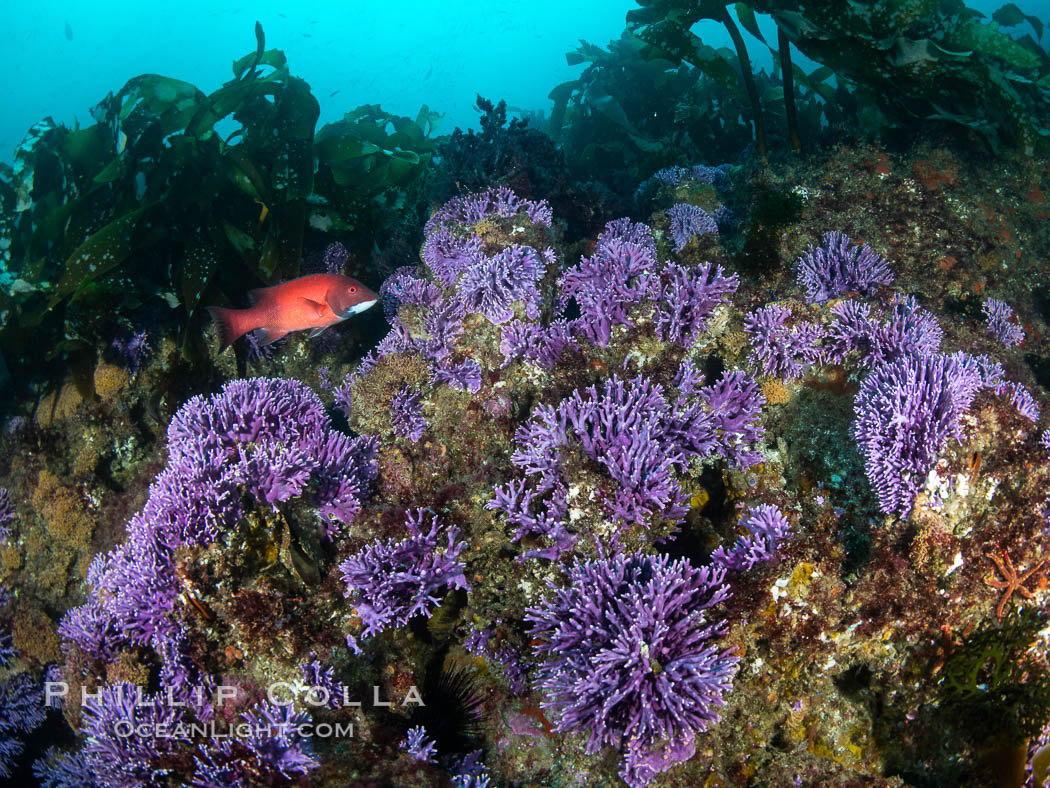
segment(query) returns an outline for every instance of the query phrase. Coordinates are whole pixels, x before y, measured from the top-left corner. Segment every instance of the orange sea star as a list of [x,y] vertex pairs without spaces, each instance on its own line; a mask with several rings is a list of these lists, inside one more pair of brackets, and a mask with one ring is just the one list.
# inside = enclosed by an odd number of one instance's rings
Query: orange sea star
[[987,576],[983,581],[990,587],[1004,591],[996,610],[998,620],[1002,619],[1005,606],[1010,600],[1015,592],[1019,593],[1024,599],[1032,599],[1032,592],[1024,587],[1024,583],[1035,573],[1041,569],[1046,560],[1041,560],[1034,566],[1022,575],[1018,575],[1008,554],[1004,551],[1001,558],[990,553],[985,555],[994,565],[1002,576],[1002,580]]

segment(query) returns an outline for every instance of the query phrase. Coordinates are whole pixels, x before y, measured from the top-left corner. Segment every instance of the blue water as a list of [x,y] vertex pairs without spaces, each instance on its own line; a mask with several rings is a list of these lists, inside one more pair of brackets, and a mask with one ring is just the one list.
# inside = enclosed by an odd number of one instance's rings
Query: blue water
[[[446,115],[437,133],[450,133],[455,126],[475,126],[479,114],[473,109],[476,94],[528,109],[548,109],[550,88],[578,74],[583,66],[567,67],[564,53],[577,47],[580,37],[601,46],[620,35],[631,0],[535,0],[531,2],[364,2],[215,4],[195,1],[176,3],[112,3],[56,2],[18,3],[0,2],[0,68],[5,86],[5,106],[0,118],[0,160],[8,161],[29,126],[49,114],[61,123],[90,125],[89,107],[139,73],[156,73],[184,80],[209,93],[231,77],[231,61],[255,49],[254,23],[258,19],[265,29],[267,47],[285,50],[292,73],[307,80],[321,105],[321,123],[335,120],[360,104],[379,103],[389,111],[414,117],[423,102]],[[73,40],[66,38],[67,21]]]
[[[528,2],[461,0],[457,2],[362,2],[218,4],[189,0],[176,4],[158,3],[14,2],[0,2],[0,72],[3,76],[5,105],[0,116],[0,161],[8,162],[29,126],[47,115],[62,123],[90,125],[90,107],[140,73],[156,73],[188,81],[207,93],[231,78],[231,61],[255,49],[254,22],[262,22],[269,47],[285,50],[293,74],[307,80],[320,103],[322,124],[361,104],[380,103],[387,111],[413,116],[424,103],[446,115],[437,133],[477,126],[476,94],[530,110],[550,110],[550,88],[579,74],[583,66],[567,66],[564,54],[577,46],[580,38],[602,46],[622,33],[626,11],[638,6],[631,0],[532,0]],[[706,21],[695,29],[712,46],[730,45],[723,27]],[[746,36],[756,68],[769,67],[769,52],[759,41]],[[1046,17],[1046,0],[1018,3],[1026,12]],[[1001,4],[991,0],[968,3],[989,16]],[[768,41],[775,42],[775,29],[768,17],[759,17]],[[1030,26],[1016,27],[1017,34],[1031,33]]]

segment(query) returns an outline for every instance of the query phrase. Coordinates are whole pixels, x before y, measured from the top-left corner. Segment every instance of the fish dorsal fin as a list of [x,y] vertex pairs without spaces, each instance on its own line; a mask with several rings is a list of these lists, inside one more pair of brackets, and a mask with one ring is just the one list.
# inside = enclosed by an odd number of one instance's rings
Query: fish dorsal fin
[[301,296],[299,300],[303,306],[309,310],[311,310],[314,315],[319,318],[323,315],[325,310],[324,305],[317,301],[303,297]]
[[249,291],[248,295],[251,305],[255,305],[265,299],[270,288],[257,288]]

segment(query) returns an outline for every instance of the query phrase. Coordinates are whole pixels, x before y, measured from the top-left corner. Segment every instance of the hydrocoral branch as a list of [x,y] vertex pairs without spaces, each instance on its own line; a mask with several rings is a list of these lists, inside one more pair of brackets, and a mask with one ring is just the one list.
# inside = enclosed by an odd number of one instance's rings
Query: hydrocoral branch
[[886,312],[873,315],[871,306],[855,300],[842,301],[831,307],[832,321],[826,330],[824,346],[828,360],[842,364],[851,353],[858,353],[860,367],[867,368],[894,361],[908,354],[926,355],[936,353],[943,337],[943,331],[932,314],[920,307],[914,296],[895,295]]
[[14,520],[15,512],[14,507],[11,502],[9,491],[4,488],[0,488],[0,546],[4,543],[10,535],[10,523]]
[[901,517],[911,512],[913,501],[949,437],[961,437],[960,420],[978,391],[990,383],[990,375],[983,372],[981,360],[962,353],[953,354],[907,355],[892,363],[880,365],[864,380],[855,402],[856,419],[852,431],[865,462],[866,474],[884,512]]
[[823,329],[818,325],[802,322],[790,328],[785,323],[791,316],[790,310],[777,304],[771,304],[753,311],[745,317],[744,328],[751,341],[753,349],[748,361],[759,367],[765,375],[775,375],[787,380],[801,377],[809,367],[822,361],[823,355],[820,343],[824,335]]
[[673,562],[666,556],[621,555],[585,562],[577,560],[570,571],[567,588],[550,582],[548,598],[526,612],[536,655],[545,659],[537,669],[534,686],[546,699],[541,705],[553,713],[556,731],[587,733],[587,753],[594,753],[607,746],[627,751],[621,775],[633,786],[646,785],[653,772],[642,768],[652,756],[666,767],[692,754],[694,737],[720,718],[717,709],[725,704],[724,695],[730,690],[738,659],[717,643],[726,624],[709,620],[710,610],[729,597],[724,568],[694,567],[684,558]]
[[407,438],[413,442],[418,442],[426,429],[426,422],[423,416],[422,409],[420,402],[421,392],[411,389],[404,385],[391,401],[391,419],[395,435]]
[[1013,321],[1014,311],[1009,305],[1002,301],[995,299],[987,299],[982,306],[988,330],[1002,342],[1007,348],[1020,344],[1025,338],[1025,333],[1023,328]]
[[418,509],[407,513],[406,522],[409,536],[401,541],[374,542],[339,565],[346,588],[345,596],[351,601],[365,626],[364,637],[369,638],[391,626],[401,626],[418,613],[428,617],[441,600],[437,595],[454,588],[470,589],[464,574],[464,565],[458,558],[467,542],[457,540],[460,531],[454,525],[446,529],[436,515],[431,514],[428,530],[423,531],[426,510]]
[[613,326],[632,324],[627,315],[628,309],[650,295],[657,261],[656,248],[651,229],[640,223],[636,224],[624,219],[609,223],[599,237],[594,255],[589,258],[582,258],[579,265],[566,271],[558,282],[564,303],[574,299],[580,311],[580,317],[576,322],[579,333],[590,343],[601,347],[608,346]]
[[747,534],[739,538],[728,551],[720,545],[711,556],[712,563],[732,571],[745,571],[772,558],[781,542],[791,534],[790,524],[787,519],[774,505],[760,505],[749,510],[743,521]]
[[847,292],[856,292],[866,295],[874,293],[878,285],[890,285],[894,278],[885,259],[867,245],[855,246],[849,237],[839,232],[830,232],[823,235],[821,246],[810,246],[794,265],[799,282],[807,291],[807,297],[811,302],[822,303]]
[[[517,430],[512,462],[532,479],[513,480],[495,489],[495,496],[485,507],[503,511],[514,529],[513,538],[544,537],[548,546],[526,552],[521,558],[541,557],[552,558],[574,548],[579,536],[572,524],[587,512],[625,528],[635,524],[650,528],[660,523],[679,524],[688,508],[678,477],[693,458],[726,457],[735,467],[749,467],[762,457],[753,447],[763,434],[758,418],[764,400],[753,380],[740,371],[728,373],[711,387],[700,387],[700,375],[689,361],[683,365],[675,384],[680,394],[671,404],[661,387],[642,375],[626,382],[613,375],[599,391],[595,386],[576,391],[556,406],[538,405],[531,418]],[[609,481],[605,484],[587,475],[581,480],[569,459],[578,452]],[[575,502],[570,522],[570,490]]]
[[672,263],[667,264],[661,273],[655,320],[657,335],[662,341],[671,341],[683,347],[689,347],[707,326],[717,305],[728,302],[728,295],[735,292],[740,284],[737,274],[725,277],[723,267],[706,262],[691,270]]
[[670,221],[670,231],[674,244],[675,253],[683,250],[694,237],[698,235],[711,234],[718,235],[719,231],[717,223],[713,217],[701,208],[687,203],[678,203],[667,210],[667,215]]

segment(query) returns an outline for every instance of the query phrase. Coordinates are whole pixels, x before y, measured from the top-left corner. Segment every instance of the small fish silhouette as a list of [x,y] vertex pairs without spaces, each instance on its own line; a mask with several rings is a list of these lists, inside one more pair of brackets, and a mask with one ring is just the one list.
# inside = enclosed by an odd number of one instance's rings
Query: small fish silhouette
[[65,36],[66,40],[71,41],[73,40],[73,30],[70,23],[69,24],[68,19],[65,23]]
[[249,291],[252,306],[246,309],[231,309],[211,306],[208,310],[214,321],[221,342],[220,352],[249,331],[259,330],[260,345],[268,345],[292,331],[311,329],[310,338],[315,337],[331,326],[362,312],[374,305],[379,298],[376,294],[357,280],[337,274],[314,274],[297,278],[275,286]]

